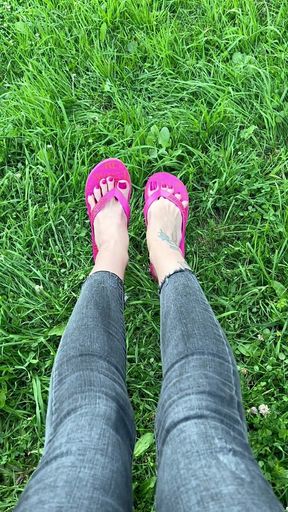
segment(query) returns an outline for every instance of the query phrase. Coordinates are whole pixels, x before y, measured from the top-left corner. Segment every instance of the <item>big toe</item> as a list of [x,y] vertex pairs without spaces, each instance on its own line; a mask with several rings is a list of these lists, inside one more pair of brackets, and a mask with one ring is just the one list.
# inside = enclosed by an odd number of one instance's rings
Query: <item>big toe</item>
[[157,182],[152,180],[149,185],[148,190],[148,195],[149,197],[156,192],[159,188],[158,184],[157,183]]
[[117,186],[118,190],[122,193],[124,197],[128,200],[130,190],[130,186],[128,182],[129,181],[123,180],[119,180],[117,184]]

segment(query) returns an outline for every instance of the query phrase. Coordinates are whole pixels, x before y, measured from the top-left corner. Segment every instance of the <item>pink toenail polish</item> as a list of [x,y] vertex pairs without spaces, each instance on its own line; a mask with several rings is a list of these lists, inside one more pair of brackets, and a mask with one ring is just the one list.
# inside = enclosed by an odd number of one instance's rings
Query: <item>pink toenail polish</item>
[[123,182],[119,181],[119,185],[118,183],[120,189],[126,189],[127,185],[126,182]]
[[109,177],[108,179],[111,183],[113,181],[113,177]]

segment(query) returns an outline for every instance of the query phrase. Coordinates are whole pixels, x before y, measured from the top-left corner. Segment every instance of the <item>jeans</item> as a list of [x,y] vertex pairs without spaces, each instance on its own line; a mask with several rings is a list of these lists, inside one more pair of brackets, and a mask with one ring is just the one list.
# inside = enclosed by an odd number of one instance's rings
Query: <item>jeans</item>
[[[189,270],[177,272],[166,278],[160,292],[161,312],[161,349],[163,368],[163,381],[156,421],[158,472],[156,495],[156,510],[160,512],[274,512],[284,510],[261,472],[251,452],[248,442],[238,373],[232,352],[195,276]],[[115,275],[108,272],[97,272],[89,277],[85,282],[60,344],[52,374],[48,408],[44,454],[14,510],[18,512],[96,512],[127,512],[132,510],[131,463],[135,438],[133,414],[125,383],[126,348],[123,313],[124,305],[123,282]]]

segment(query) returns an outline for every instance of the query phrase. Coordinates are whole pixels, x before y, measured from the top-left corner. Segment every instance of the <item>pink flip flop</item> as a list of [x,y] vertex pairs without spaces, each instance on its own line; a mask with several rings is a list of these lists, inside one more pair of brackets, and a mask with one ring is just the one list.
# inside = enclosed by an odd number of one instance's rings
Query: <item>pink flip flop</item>
[[[182,218],[182,235],[179,247],[184,257],[185,255],[185,235],[189,212],[189,205],[185,208],[180,200],[175,197],[175,194],[181,194],[182,201],[186,201],[189,202],[189,196],[186,188],[182,181],[172,174],[165,172],[159,172],[151,175],[146,184],[144,198],[145,199],[144,214],[146,225],[148,224],[148,210],[152,203],[162,197],[167,199],[174,203],[180,210]],[[174,191],[173,195],[160,187],[164,185],[168,187],[173,187]],[[152,264],[150,264],[150,271],[153,277],[157,278],[155,270]],[[156,191],[150,195],[148,194],[152,190]]]
[[[127,218],[127,224],[129,223],[130,217],[130,209],[129,202],[131,195],[131,179],[128,171],[124,164],[119,159],[111,158],[102,161],[93,168],[87,179],[85,189],[85,198],[88,216],[90,220],[91,228],[91,233],[93,256],[94,261],[95,261],[98,251],[94,233],[94,221],[97,215],[105,206],[111,198],[116,198],[120,203],[124,211]],[[88,196],[93,194],[94,188],[100,188],[100,181],[108,177],[112,177],[115,183],[115,187],[104,195],[92,210],[88,202]],[[128,182],[130,188],[128,202],[116,185],[120,180],[124,180]]]

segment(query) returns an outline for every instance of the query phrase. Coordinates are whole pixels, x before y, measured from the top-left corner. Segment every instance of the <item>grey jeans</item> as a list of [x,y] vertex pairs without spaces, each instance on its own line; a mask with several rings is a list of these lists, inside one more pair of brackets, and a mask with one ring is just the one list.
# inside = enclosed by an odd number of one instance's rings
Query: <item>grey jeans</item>
[[[160,292],[161,310],[161,349],[163,368],[163,384],[157,413],[156,430],[158,461],[158,474],[156,494],[156,509],[160,512],[274,512],[283,510],[253,457],[248,443],[238,375],[232,351],[195,277],[189,270],[173,273],[165,281]],[[135,438],[133,415],[125,384],[126,349],[123,313],[124,298],[122,281],[113,273],[99,272],[89,277],[85,282],[60,344],[52,374],[48,408],[44,454],[21,497],[15,510],[19,512],[123,512],[132,511],[131,462]]]

